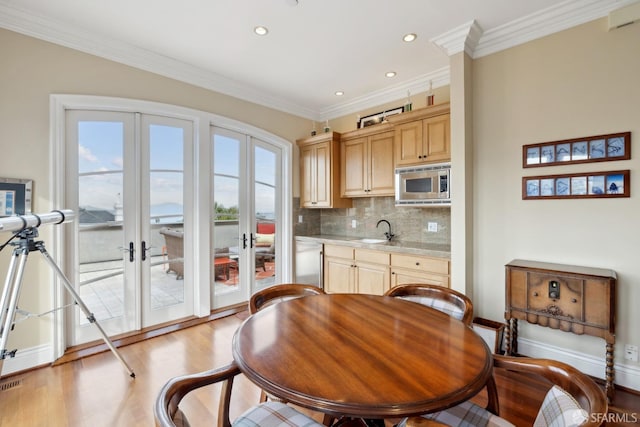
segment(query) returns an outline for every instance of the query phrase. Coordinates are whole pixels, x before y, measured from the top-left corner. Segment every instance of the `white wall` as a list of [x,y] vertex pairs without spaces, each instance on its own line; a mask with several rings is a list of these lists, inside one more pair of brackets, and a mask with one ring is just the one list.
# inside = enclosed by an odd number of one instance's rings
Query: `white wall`
[[[474,221],[474,304],[479,316],[502,321],[504,306],[504,264],[516,258],[613,269],[618,275],[616,366],[618,380],[638,390],[639,365],[623,360],[623,343],[640,344],[640,249],[640,152],[637,148],[640,136],[640,22],[608,33],[606,18],[596,21],[474,61],[473,80],[475,216]],[[619,132],[632,131],[632,160],[527,169],[522,168],[522,145]],[[522,176],[614,170],[631,169],[631,198],[575,200],[521,200],[521,180]],[[603,377],[605,344],[602,339],[575,335],[520,322],[520,334],[524,342],[520,349],[536,355],[566,356],[572,362],[585,357],[583,369],[596,363],[603,363],[593,374]]]

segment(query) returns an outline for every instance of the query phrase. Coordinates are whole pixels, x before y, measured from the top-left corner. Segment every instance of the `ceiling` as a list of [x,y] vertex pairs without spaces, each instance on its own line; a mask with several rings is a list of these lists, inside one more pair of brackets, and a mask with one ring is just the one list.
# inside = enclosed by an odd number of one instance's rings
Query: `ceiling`
[[[476,58],[601,17],[636,0],[382,0],[215,0],[120,0],[98,1],[56,0],[0,0],[0,27],[56,43],[307,118],[324,120],[362,110],[427,90],[430,81],[435,88],[449,84],[449,55],[464,51]],[[258,36],[252,30],[259,25],[268,27],[268,36]],[[414,42],[406,43],[401,38],[408,33],[418,34]],[[389,70],[398,73],[392,79],[384,76]],[[344,91],[344,96],[336,96],[335,91]]]

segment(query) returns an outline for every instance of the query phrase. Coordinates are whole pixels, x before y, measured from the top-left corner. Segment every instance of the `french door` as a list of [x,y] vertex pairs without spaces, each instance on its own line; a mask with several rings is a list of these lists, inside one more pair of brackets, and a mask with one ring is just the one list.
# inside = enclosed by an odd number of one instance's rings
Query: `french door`
[[218,127],[212,127],[213,162],[212,206],[212,241],[211,304],[214,309],[246,302],[251,294],[263,288],[282,281],[282,248],[283,222],[282,207],[283,187],[282,179],[283,161],[282,148],[242,133]]
[[[193,188],[192,177],[184,171],[193,170],[193,123],[187,120],[137,113],[104,111],[68,110],[66,114],[66,205],[77,213],[74,229],[72,251],[73,277],[69,277],[75,285],[80,296],[108,335],[130,332],[193,314],[193,280],[189,267],[193,238],[190,232],[192,194],[186,189]],[[74,315],[68,317],[70,336],[67,344],[76,345],[100,337],[78,308],[74,308]]]

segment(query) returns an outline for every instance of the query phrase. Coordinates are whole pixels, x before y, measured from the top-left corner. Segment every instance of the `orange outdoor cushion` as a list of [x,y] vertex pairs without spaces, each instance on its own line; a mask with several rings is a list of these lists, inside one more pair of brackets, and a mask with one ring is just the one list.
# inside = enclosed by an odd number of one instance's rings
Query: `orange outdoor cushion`
[[257,233],[262,234],[274,234],[275,232],[275,223],[258,223],[257,226]]

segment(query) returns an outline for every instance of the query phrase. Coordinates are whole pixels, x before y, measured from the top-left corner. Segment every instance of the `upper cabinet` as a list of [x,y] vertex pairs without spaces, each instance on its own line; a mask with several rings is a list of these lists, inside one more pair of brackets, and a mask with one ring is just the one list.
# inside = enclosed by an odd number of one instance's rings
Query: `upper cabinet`
[[343,135],[341,145],[341,195],[345,197],[384,196],[394,196],[394,130],[368,135],[363,135],[362,131]]
[[450,123],[450,105],[445,103],[391,116],[383,123],[343,133],[330,132],[297,141],[300,151],[300,183],[301,207],[310,208],[346,208],[352,206],[351,197],[393,196],[395,192],[395,167],[431,163],[449,162],[451,158]]
[[395,165],[400,166],[432,163],[449,162],[451,158],[451,145],[449,103],[423,109],[390,117],[389,120],[393,125],[395,132]]
[[340,180],[339,176],[340,170],[340,134],[335,132],[329,132],[317,136],[297,141],[300,151],[300,187],[301,207],[310,208],[343,208],[352,206],[351,199],[340,198]]

